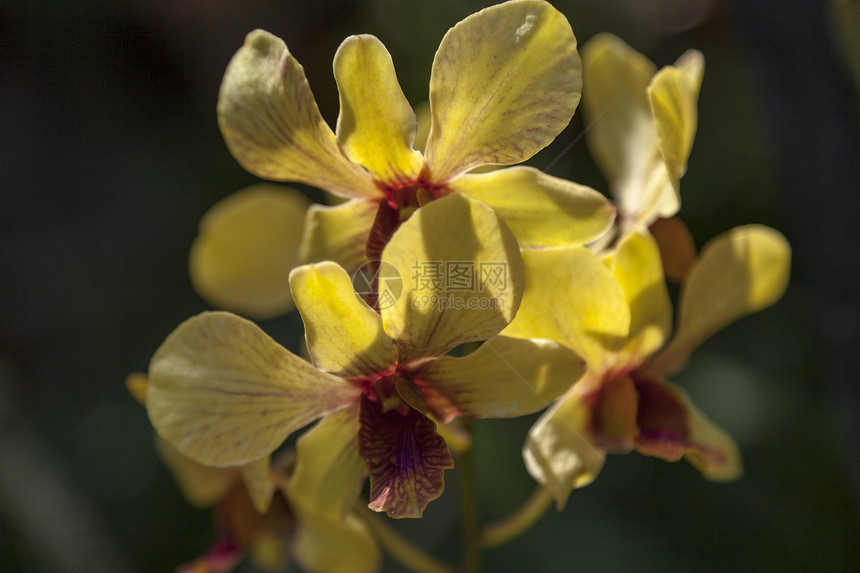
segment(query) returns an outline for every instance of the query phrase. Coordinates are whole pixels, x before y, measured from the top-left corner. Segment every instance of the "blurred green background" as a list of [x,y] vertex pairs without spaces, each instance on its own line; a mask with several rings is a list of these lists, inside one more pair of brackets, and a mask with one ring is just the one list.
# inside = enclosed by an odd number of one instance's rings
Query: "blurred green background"
[[[281,36],[304,67],[324,117],[334,125],[338,102],[330,62],[341,39],[353,33],[375,33],[391,51],[403,89],[413,105],[425,100],[433,54],[446,29],[490,1],[201,1],[80,2],[0,1],[0,572],[168,571],[200,554],[214,537],[210,513],[188,507],[156,455],[145,411],[124,390],[124,377],[132,371],[144,371],[155,348],[180,321],[207,308],[191,289],[185,262],[199,217],[217,200],[257,180],[232,160],[217,130],[215,104],[222,71],[248,31],[261,26]],[[595,484],[573,493],[563,513],[550,512],[533,530],[509,545],[484,553],[487,571],[846,571],[860,568],[860,429],[858,313],[860,190],[860,120],[858,116],[858,3],[760,0],[567,0],[554,3],[568,17],[581,44],[600,31],[613,31],[662,67],[691,47],[707,57],[696,141],[682,188],[682,215],[700,244],[734,225],[756,222],[780,228],[794,246],[793,282],[779,305],[736,324],[705,343],[678,379],[704,411],[735,435],[745,454],[746,476],[730,486],[707,483],[686,463],[670,464],[636,455],[611,457]],[[497,518],[516,507],[534,488],[520,461],[520,447],[531,419],[477,423],[477,460],[483,519]],[[579,112],[564,133],[529,164],[605,191],[605,183],[587,155]],[[446,557],[458,557],[458,475],[448,472],[448,494],[430,506],[423,521],[403,523],[404,532]],[[296,314],[261,325],[286,346],[297,349],[301,324]],[[384,571],[402,571],[390,558]]]

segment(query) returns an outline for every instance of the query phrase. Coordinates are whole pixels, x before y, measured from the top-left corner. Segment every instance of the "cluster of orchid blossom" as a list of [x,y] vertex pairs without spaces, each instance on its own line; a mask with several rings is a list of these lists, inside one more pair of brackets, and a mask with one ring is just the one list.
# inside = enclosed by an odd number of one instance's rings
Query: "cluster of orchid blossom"
[[[217,105],[219,124],[230,151],[246,170],[266,180],[302,182],[346,200],[330,206],[311,205],[299,192],[265,182],[220,201],[203,219],[189,259],[193,285],[212,305],[255,319],[270,319],[297,308],[305,326],[306,357],[287,351],[248,319],[226,311],[206,312],[188,319],[169,335],[152,358],[148,374],[129,377],[129,387],[146,408],[158,436],[158,449],[192,504],[215,507],[221,537],[208,553],[183,569],[191,572],[229,571],[247,554],[264,567],[278,569],[290,558],[312,572],[373,572],[381,567],[380,549],[390,532],[368,509],[395,517],[418,517],[444,490],[444,473],[471,444],[465,420],[543,413],[528,433],[522,459],[546,500],[563,507],[572,490],[596,479],[607,453],[639,452],[674,462],[685,456],[708,480],[735,480],[742,471],[739,451],[731,437],[697,410],[685,392],[664,378],[682,368],[694,347],[729,322],[775,303],[787,286],[791,248],[778,232],[756,224],[732,229],[697,251],[679,219],[679,187],[693,143],[704,57],[692,50],[662,70],[614,36],[597,35],[581,51],[567,19],[544,0],[514,0],[473,13],[448,31],[435,54],[430,81],[429,112],[417,116],[400,90],[391,57],[377,37],[349,36],[333,58],[341,108],[334,133],[322,118],[302,69],[282,40],[262,30],[252,31],[227,67]],[[608,195],[520,164],[545,147],[568,125],[583,95],[589,149],[609,183]],[[673,310],[666,278],[680,285],[679,307],[671,340]],[[415,570],[447,570],[439,564],[412,560]],[[284,448],[287,438],[301,430],[293,448]],[[502,541],[485,534],[487,545]]]

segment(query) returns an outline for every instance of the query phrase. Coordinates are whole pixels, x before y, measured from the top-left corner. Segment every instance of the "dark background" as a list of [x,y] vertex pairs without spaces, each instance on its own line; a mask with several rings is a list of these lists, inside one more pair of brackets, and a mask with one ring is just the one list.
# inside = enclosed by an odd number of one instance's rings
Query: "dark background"
[[[307,73],[323,115],[333,125],[337,115],[337,94],[330,63],[339,42],[350,33],[375,33],[390,49],[405,93],[413,105],[425,100],[433,52],[447,28],[488,2],[203,1],[83,2],[0,1],[0,572],[167,571],[202,552],[213,537],[209,512],[188,507],[155,454],[145,412],[124,390],[126,373],[145,370],[155,348],[180,321],[208,307],[194,294],[187,276],[187,254],[199,218],[215,201],[254,181],[228,154],[216,125],[215,104],[222,71],[248,31],[261,26],[283,37]],[[793,281],[780,304],[730,327],[705,344],[677,380],[690,391],[699,406],[737,438],[745,455],[746,476],[734,485],[705,483],[687,463],[669,464],[636,455],[611,457],[595,484],[573,493],[564,513],[551,513],[520,540],[484,554],[488,571],[849,571],[860,563],[858,428],[858,227],[860,187],[858,98],[860,9],[857,2],[625,0],[555,2],[570,20],[581,44],[598,31],[612,31],[663,66],[691,47],[707,57],[697,138],[682,187],[682,212],[699,244],[734,225],[757,222],[780,228],[794,246]],[[533,488],[518,453],[532,419],[477,424],[478,475],[484,519],[499,517],[516,507]],[[578,112],[567,131],[529,163],[561,176],[606,189],[582,142],[583,120]],[[449,558],[457,555],[457,475],[449,471],[449,493],[429,508],[423,521],[403,524],[405,531]],[[293,350],[300,338],[300,321],[293,315],[262,325]],[[401,570],[389,559],[385,571]]]

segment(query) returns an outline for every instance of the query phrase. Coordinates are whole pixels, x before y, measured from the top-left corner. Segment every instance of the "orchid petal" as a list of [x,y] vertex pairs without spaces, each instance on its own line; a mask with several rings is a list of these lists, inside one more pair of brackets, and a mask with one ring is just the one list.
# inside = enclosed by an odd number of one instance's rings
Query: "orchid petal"
[[197,292],[213,305],[260,319],[272,318],[294,309],[288,282],[289,271],[298,264],[298,251],[305,214],[309,201],[300,192],[270,184],[258,184],[233,194],[213,206],[201,220],[199,234],[191,247],[189,263],[191,279]]
[[677,331],[675,337],[647,368],[649,372],[656,374],[668,374],[679,371],[686,363],[691,352],[706,339],[733,321],[774,304],[783,294],[788,284],[791,253],[790,245],[780,233],[768,227],[757,225],[749,225],[734,228],[706,244],[681,291]]
[[494,211],[480,202],[455,194],[431,202],[417,210],[394,234],[382,254],[382,264],[397,270],[404,283],[402,294],[394,304],[380,309],[386,332],[399,343],[401,363],[420,357],[442,355],[460,343],[486,339],[502,330],[511,320],[518,308],[524,282],[522,262],[516,240]]
[[270,478],[270,456],[267,455],[260,459],[243,465],[239,469],[241,476],[255,509],[262,514],[266,512],[270,505],[275,488],[274,484]]
[[433,63],[430,84],[430,100],[432,123],[426,151],[426,159],[433,183],[445,183],[458,174],[478,165],[491,164],[508,165],[524,161],[549,144],[568,124],[579,102],[581,87],[581,66],[574,35],[566,18],[546,1],[524,0],[490,7],[471,15],[449,30],[441,42]]
[[229,149],[244,168],[261,178],[278,181],[299,181],[345,197],[378,197],[382,195],[369,174],[359,165],[350,161],[339,148],[336,138],[320,114],[301,65],[296,61],[280,38],[262,30],[255,30],[248,34],[242,47],[233,57],[227,68],[220,89],[217,109],[220,128]]
[[361,389],[338,378],[315,370],[311,365],[285,350],[252,323],[229,313],[209,312],[187,319],[169,336],[156,352],[150,364],[147,408],[151,422],[161,436],[184,454],[201,463],[214,466],[237,466],[258,460],[276,449],[289,434],[323,415],[341,408],[355,400]]
[[315,426],[299,438],[296,445],[297,453],[297,462],[291,478],[289,487],[291,498],[314,513],[339,520],[344,518],[351,511],[360,492],[367,470],[358,455],[357,442],[359,407],[357,402],[348,407],[326,416]]
[[305,338],[312,361],[318,369],[345,377],[367,375],[386,370],[397,361],[394,343],[383,330],[381,317],[356,294],[349,276],[340,266],[330,261],[296,268],[289,276],[295,302],[305,324]]
[[380,570],[381,554],[375,540],[363,522],[352,514],[341,520],[299,509],[297,513],[299,525],[293,539],[290,554],[304,570],[314,573],[374,573]]
[[392,518],[417,518],[421,516],[428,503],[441,495],[444,489],[444,471],[455,466],[444,440],[437,434],[435,422],[416,410],[407,406],[405,413],[396,408],[385,412],[380,403],[362,396],[358,441],[359,453],[366,463],[370,477],[370,508],[376,511],[384,511]]
[[454,191],[481,201],[491,207],[499,214],[515,235],[521,248],[536,248],[588,243],[598,238],[611,227],[615,214],[615,209],[603,195],[588,187],[548,175],[529,167],[514,167],[481,174],[466,174],[456,178],[449,187]]
[[524,462],[529,473],[551,493],[559,509],[563,508],[572,489],[585,486],[593,481],[602,468],[606,453],[594,444],[589,428],[591,412],[584,399],[580,383],[542,415],[530,430],[523,451]]
[[697,128],[697,103],[704,65],[704,60],[701,53],[691,51],[685,54],[684,63],[689,68],[666,67],[660,70],[653,78],[648,88],[648,95],[656,129],[658,146],[665,161],[670,179],[677,193],[680,179],[684,175]]
[[307,211],[299,256],[299,260],[305,264],[328,260],[337,263],[349,272],[353,271],[366,261],[365,248],[378,206],[377,201],[356,199],[335,206],[313,205]]
[[[655,239],[648,233],[634,233],[624,237],[610,258],[613,273],[624,291],[630,308],[631,318],[630,328],[626,340],[613,341],[615,349],[620,354],[620,361],[630,364],[640,364],[653,353],[664,345],[671,331],[672,321],[672,306],[667,289],[663,272],[660,252]],[[613,348],[613,342],[607,342],[607,348]]]
[[156,449],[162,460],[172,473],[182,493],[191,505],[199,508],[212,507],[222,500],[229,490],[236,484],[238,477],[237,468],[228,468],[207,466],[199,463],[182,454],[168,442],[160,437],[156,437]]
[[553,250],[526,250],[522,252],[527,280],[522,304],[513,322],[502,333],[520,338],[546,338],[557,341],[572,349],[592,367],[596,367],[602,363],[607,353],[601,337],[624,337],[630,328],[630,309],[623,289],[606,265],[586,247],[567,247]]
[[586,369],[584,363],[575,353],[553,341],[537,339],[520,339],[503,336],[495,336],[484,343],[475,351],[464,357],[443,356],[425,363],[414,374],[427,397],[428,406],[441,421],[446,422],[459,414],[475,418],[505,418],[525,415],[544,408],[580,378]]
[[423,167],[423,158],[412,146],[416,131],[416,118],[398,83],[391,57],[385,47],[376,37],[369,35],[350,36],[341,44],[334,58],[334,72],[340,95],[340,113],[337,124],[337,138],[344,152],[351,160],[364,166],[380,181],[390,186],[415,179]]

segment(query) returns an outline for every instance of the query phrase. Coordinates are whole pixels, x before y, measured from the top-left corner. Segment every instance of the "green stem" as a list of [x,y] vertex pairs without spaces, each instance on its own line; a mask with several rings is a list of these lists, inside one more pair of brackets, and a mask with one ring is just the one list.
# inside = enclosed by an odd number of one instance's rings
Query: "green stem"
[[500,521],[485,526],[480,537],[481,546],[488,547],[497,546],[505,543],[520,535],[536,523],[549,507],[552,501],[550,493],[544,487],[538,487],[526,501],[515,513]]
[[[460,453],[459,460],[459,468],[462,481],[463,491],[462,499],[463,507],[464,546],[463,569],[464,573],[478,573],[481,568],[481,538],[478,517],[475,467],[472,450],[468,448]],[[471,421],[465,421],[465,428],[468,435],[473,435]]]
[[390,555],[402,564],[416,573],[455,573],[454,568],[432,557],[403,537],[387,524],[382,517],[368,508],[365,503],[360,502],[356,504],[356,510],[358,514],[367,524]]

